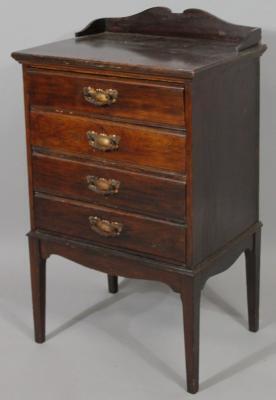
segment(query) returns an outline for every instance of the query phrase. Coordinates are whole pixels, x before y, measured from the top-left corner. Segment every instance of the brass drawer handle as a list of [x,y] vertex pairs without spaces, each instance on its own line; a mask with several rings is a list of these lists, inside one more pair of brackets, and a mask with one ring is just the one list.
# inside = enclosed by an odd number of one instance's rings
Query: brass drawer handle
[[94,176],[87,176],[88,188],[90,190],[96,193],[106,195],[112,195],[118,193],[120,185],[120,182],[116,180],[112,179],[99,178]]
[[124,226],[121,223],[105,220],[95,216],[90,216],[89,219],[91,229],[98,234],[105,237],[116,237],[120,235]]
[[98,133],[94,131],[88,131],[87,134],[89,144],[95,149],[102,151],[113,151],[118,149],[119,148],[120,136],[116,135],[108,135],[104,133]]
[[86,101],[93,104],[93,105],[100,106],[108,106],[116,102],[118,97],[118,91],[114,89],[98,89],[91,87],[84,87],[83,90],[83,94]]

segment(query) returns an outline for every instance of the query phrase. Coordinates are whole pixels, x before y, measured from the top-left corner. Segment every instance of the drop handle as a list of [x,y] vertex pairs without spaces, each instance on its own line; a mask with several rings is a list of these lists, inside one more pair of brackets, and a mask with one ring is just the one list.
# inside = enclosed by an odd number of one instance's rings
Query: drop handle
[[113,195],[117,193],[118,193],[120,185],[120,181],[113,179],[107,179],[94,176],[87,176],[86,178],[88,185],[88,189],[98,194],[106,195]]
[[106,89],[96,88],[88,86],[89,87],[84,87],[83,90],[84,99],[88,102],[94,105],[99,107],[104,106],[109,106],[113,104],[117,101],[118,95],[118,91],[114,89]]
[[91,230],[100,235],[100,236],[109,237],[116,237],[120,235],[122,231],[124,225],[118,222],[110,221],[103,219],[100,218],[96,216],[90,216],[89,219],[90,226]]
[[88,142],[90,146],[97,150],[104,151],[102,152],[110,151],[114,151],[118,149],[119,148],[120,136],[116,135],[110,135],[103,133],[98,133],[94,131],[88,131],[87,134]]

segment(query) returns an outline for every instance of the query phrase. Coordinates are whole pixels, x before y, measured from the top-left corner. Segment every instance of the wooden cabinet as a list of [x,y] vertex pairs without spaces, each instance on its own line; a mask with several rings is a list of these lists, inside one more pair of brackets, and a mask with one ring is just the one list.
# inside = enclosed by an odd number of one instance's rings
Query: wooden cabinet
[[246,261],[249,325],[251,331],[258,331],[260,255],[260,224],[258,214],[259,164],[259,60],[266,47],[261,42],[261,29],[229,24],[201,10],[189,10],[177,15],[165,8],[152,8],[134,16],[96,20],[72,39],[13,53],[13,57],[23,64],[31,220],[29,238],[35,333],[36,342],[45,341],[45,278],[46,260],[53,253],[108,274],[109,290],[113,293],[118,290],[118,276],[155,280],[166,283],[181,296],[183,307],[188,392],[195,393],[198,389],[199,353],[199,320],[200,294],[208,278],[229,268],[242,252],[246,254]]

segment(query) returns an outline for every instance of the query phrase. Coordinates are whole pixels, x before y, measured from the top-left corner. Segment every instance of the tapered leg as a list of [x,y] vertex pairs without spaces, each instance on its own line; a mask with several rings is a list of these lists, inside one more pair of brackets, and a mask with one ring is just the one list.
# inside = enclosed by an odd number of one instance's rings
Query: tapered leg
[[195,278],[188,277],[183,280],[183,288],[181,293],[181,297],[183,306],[184,328],[185,343],[186,363],[187,389],[189,393],[195,393],[198,391],[199,383],[199,339],[200,317],[200,304],[201,288],[198,282]]
[[245,252],[246,260],[246,270],[247,292],[248,308],[249,326],[249,330],[253,332],[257,332],[259,328],[259,314],[260,292],[260,252],[261,232],[260,230],[254,234],[253,239],[253,245],[252,249]]
[[40,244],[39,240],[35,238],[29,237],[30,266],[31,272],[32,297],[33,305],[34,331],[35,329],[35,341],[38,343],[43,343],[45,340],[45,322],[46,288],[46,261],[41,258],[40,251]]
[[117,276],[109,275],[108,276],[108,288],[110,293],[117,293],[118,291],[118,278]]

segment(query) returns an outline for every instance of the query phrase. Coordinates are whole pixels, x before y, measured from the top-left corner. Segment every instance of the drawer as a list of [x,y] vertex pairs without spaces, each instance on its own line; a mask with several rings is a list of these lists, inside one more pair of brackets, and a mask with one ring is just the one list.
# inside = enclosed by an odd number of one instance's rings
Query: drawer
[[129,213],[112,210],[103,207],[99,207],[84,203],[42,195],[36,195],[34,200],[36,229],[53,232],[76,238],[83,239],[107,246],[129,250],[171,260],[184,261],[185,249],[185,225],[173,223]]
[[[141,81],[129,81],[105,79],[101,79],[91,75],[86,75],[65,73],[43,72],[33,71],[29,73],[29,92],[31,105],[52,107],[60,109],[64,109],[76,112],[82,112],[101,115],[106,118],[115,117],[124,118],[154,123],[160,125],[184,126],[184,103],[183,88],[164,86],[153,84],[146,84]],[[117,97],[109,93],[108,90],[116,91]],[[89,94],[85,94],[86,88],[90,88]],[[98,89],[95,93],[94,89]]]
[[33,166],[33,186],[35,191],[42,192],[84,201],[91,202],[108,207],[124,209],[160,217],[163,219],[180,220],[184,221],[185,215],[185,184],[182,182],[119,170],[106,167],[101,167],[90,164],[36,154],[33,158],[32,162]]
[[37,112],[33,111],[31,114],[31,145],[52,150],[59,153],[74,155],[89,159],[98,159],[121,163],[125,163],[183,174],[185,170],[185,136],[181,134],[174,134],[165,130],[148,128],[135,125],[116,123],[104,120],[51,113]]

